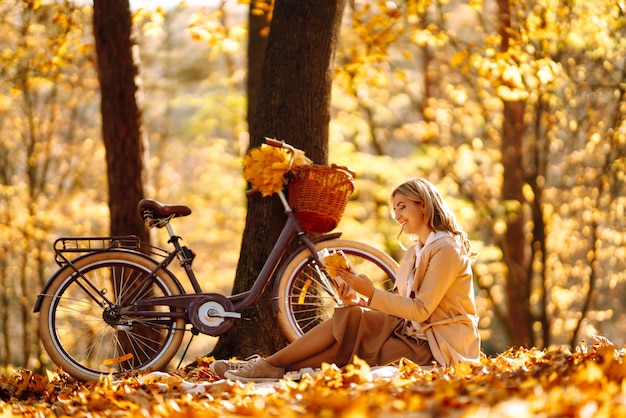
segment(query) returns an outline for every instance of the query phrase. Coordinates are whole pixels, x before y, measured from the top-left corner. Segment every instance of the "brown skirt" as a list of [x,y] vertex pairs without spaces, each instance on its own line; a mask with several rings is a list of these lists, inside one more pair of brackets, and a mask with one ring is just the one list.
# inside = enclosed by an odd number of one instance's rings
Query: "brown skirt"
[[333,318],[333,334],[338,343],[338,348],[335,364],[341,368],[352,361],[355,355],[372,366],[383,366],[396,362],[402,358],[406,358],[419,365],[430,365],[435,361],[427,341],[404,336],[405,320],[380,312],[355,306],[336,308]]

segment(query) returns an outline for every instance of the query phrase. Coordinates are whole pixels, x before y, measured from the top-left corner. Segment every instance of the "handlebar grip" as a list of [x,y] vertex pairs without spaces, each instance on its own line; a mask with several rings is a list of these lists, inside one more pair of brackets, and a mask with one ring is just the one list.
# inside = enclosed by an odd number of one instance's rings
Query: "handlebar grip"
[[265,137],[264,139],[266,144],[276,147],[281,148],[284,146],[284,142],[273,138]]
[[248,199],[253,197],[259,194],[260,194],[260,190],[256,189],[250,189],[246,191],[246,196]]

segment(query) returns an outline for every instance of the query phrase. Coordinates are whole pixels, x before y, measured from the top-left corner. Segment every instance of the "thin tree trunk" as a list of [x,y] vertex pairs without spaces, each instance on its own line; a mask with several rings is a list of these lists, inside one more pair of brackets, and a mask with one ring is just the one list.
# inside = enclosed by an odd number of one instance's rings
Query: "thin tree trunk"
[[[0,260],[0,287],[2,290],[1,294],[2,307],[0,310],[0,320],[2,323],[3,347],[0,357],[1,364],[10,364],[12,352],[10,341],[11,331],[11,323],[9,313],[11,309],[10,303],[11,299],[10,290],[9,292],[10,286],[7,273],[9,270],[5,257]],[[3,254],[9,254],[9,249],[3,242],[3,246],[1,249]],[[8,226],[11,223],[7,222]]]
[[[537,179],[547,178],[547,165],[549,146],[544,134],[541,130],[541,122],[545,113],[549,111],[545,105],[539,102],[535,114],[534,138],[529,148],[529,158],[533,159],[533,173],[527,176],[529,184],[533,192],[534,198],[531,204],[533,230],[532,234],[533,240],[527,269],[539,280],[538,290],[540,294],[537,319],[541,325],[541,340],[534,345],[548,346],[551,344],[551,326],[548,311],[548,303],[549,291],[547,287],[547,265],[548,251],[546,241],[547,237],[546,226],[543,213],[544,184]],[[535,262],[540,266],[537,270],[532,267]]]
[[[502,200],[514,203],[508,207],[515,208],[507,213],[507,228],[502,246],[505,261],[508,267],[506,292],[509,312],[509,325],[512,332],[510,343],[517,346],[530,346],[534,344],[532,329],[532,318],[529,307],[530,287],[530,276],[527,270],[527,245],[524,232],[525,218],[523,209],[524,203],[523,187],[524,183],[522,150],[523,146],[524,124],[523,120],[524,110],[524,101],[504,101],[504,118],[501,143],[503,171]],[[509,47],[509,38],[511,31],[510,5],[509,0],[498,0],[499,12],[499,31],[502,38],[501,51],[507,51]]]
[[138,78],[138,68],[133,55],[132,24],[129,0],[94,0],[94,17],[93,26],[98,64],[97,69],[101,90],[102,131],[106,152],[111,230],[111,235],[136,234],[147,240],[148,235],[137,212],[137,203],[144,195],[142,177],[144,145],[141,136],[141,111],[137,103],[138,89],[136,82]]
[[[129,0],[94,0],[94,9],[93,26],[98,64],[97,70],[101,91],[102,132],[106,151],[110,217],[110,230],[112,236],[132,234],[137,235],[144,241],[149,241],[149,234],[137,212],[137,204],[144,197],[143,180],[143,163],[147,146],[141,131],[142,116],[140,106],[140,97],[138,85],[138,56],[132,55],[137,48],[133,41],[132,30],[132,21]],[[146,341],[157,341],[159,331],[154,330],[145,332]],[[120,344],[124,346],[131,345],[125,333],[119,333]],[[114,284],[116,289],[120,287]]]

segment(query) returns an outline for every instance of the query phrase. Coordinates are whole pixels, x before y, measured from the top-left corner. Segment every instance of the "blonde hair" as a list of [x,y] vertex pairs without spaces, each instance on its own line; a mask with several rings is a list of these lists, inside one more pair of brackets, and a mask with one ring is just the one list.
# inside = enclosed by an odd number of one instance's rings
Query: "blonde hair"
[[[412,178],[397,186],[393,191],[391,195],[391,200],[397,194],[402,194],[415,202],[424,204],[424,213],[429,229],[436,231],[446,231],[452,234],[461,244],[469,254],[473,254],[471,250],[471,245],[466,232],[458,225],[455,215],[449,207],[444,201],[440,193],[434,185],[425,178]],[[394,216],[393,205],[391,205],[391,211]],[[398,237],[402,234],[401,230]]]

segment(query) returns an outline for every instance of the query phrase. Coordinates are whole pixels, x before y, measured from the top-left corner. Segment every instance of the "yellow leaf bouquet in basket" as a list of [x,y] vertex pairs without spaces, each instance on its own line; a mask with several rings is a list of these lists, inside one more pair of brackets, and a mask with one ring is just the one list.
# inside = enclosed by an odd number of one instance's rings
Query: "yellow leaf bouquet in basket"
[[282,190],[287,180],[284,175],[293,167],[312,164],[311,160],[306,157],[303,151],[296,149],[292,165],[292,167],[289,167],[292,152],[284,148],[280,148],[264,144],[260,145],[262,146],[251,149],[243,160],[243,174],[245,179],[250,182],[253,188],[259,190],[263,196],[269,196]]

